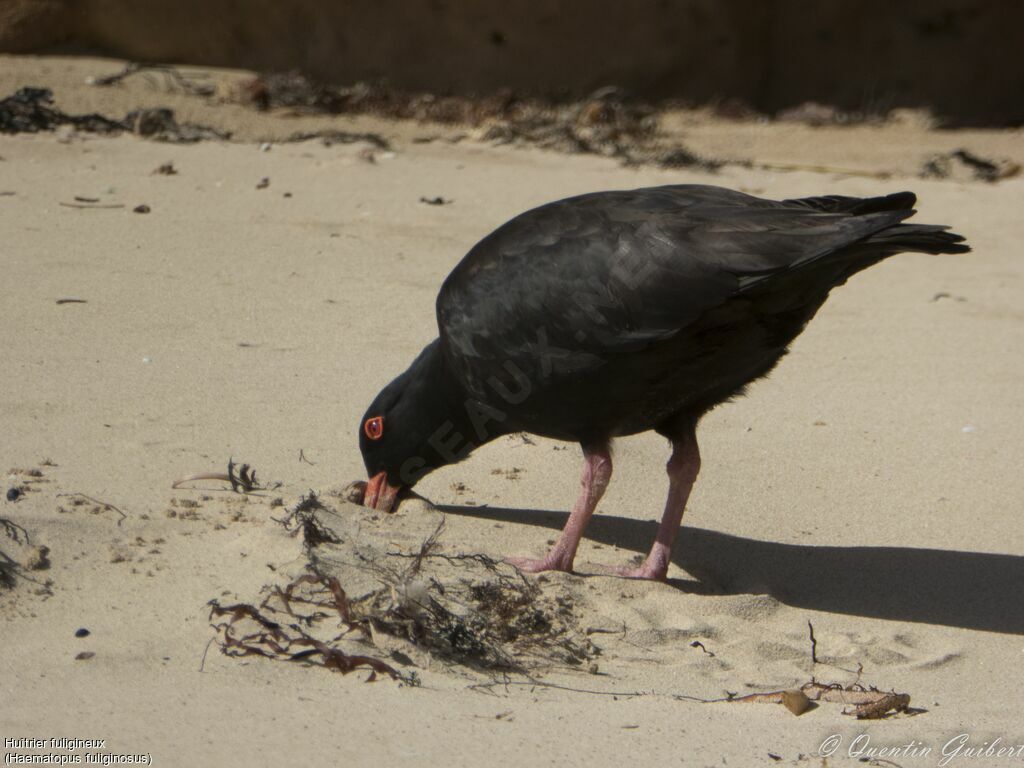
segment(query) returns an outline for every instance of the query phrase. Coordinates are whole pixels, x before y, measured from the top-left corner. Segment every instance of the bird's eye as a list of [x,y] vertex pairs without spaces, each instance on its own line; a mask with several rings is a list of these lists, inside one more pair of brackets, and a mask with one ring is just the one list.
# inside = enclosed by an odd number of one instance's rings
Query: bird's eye
[[376,440],[381,438],[383,433],[383,417],[377,416],[367,420],[364,425],[364,431],[367,437],[372,440]]

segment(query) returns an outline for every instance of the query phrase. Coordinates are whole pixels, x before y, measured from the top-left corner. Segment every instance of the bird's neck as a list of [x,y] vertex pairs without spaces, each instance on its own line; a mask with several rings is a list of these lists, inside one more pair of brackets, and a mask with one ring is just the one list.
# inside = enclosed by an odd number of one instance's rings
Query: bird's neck
[[450,464],[462,460],[478,447],[512,430],[506,426],[504,413],[468,395],[443,354],[440,340],[436,340],[425,348],[408,371],[411,380],[418,382],[418,406],[431,415],[432,422],[437,425],[431,435],[430,443]]

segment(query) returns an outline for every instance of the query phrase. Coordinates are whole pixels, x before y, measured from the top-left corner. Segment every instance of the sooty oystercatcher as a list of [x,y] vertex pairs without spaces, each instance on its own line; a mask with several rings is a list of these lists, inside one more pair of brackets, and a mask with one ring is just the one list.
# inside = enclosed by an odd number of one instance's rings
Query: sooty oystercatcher
[[940,226],[900,223],[914,214],[915,195],[905,192],[867,199],[837,196],[771,201],[713,186],[678,185],[587,194],[547,204],[515,217],[475,245],[445,280],[435,305],[440,336],[376,397],[359,426],[360,446],[368,474],[365,505],[390,511],[400,488],[411,486],[434,469],[462,460],[475,448],[506,433],[525,432],[582,444],[584,459],[582,490],[558,542],[542,560],[511,560],[524,571],[571,570],[580,539],[611,477],[611,439],[652,429],[671,440],[668,498],[653,547],[642,566],[616,571],[632,578],[665,579],[675,535],[701,462],[694,427],[713,406],[740,394],[749,383],[769,372],[833,290],[859,271],[899,252],[962,253],[970,250],[961,237]]

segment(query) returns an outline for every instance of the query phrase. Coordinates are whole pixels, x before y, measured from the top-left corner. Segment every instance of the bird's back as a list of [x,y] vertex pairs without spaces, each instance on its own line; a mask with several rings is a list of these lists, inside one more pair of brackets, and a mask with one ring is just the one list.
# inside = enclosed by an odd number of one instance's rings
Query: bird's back
[[478,243],[449,275],[438,296],[437,311],[441,342],[446,361],[468,395],[500,411],[506,429],[523,429],[564,439],[587,440],[650,429],[682,409],[699,414],[771,369],[834,287],[861,269],[899,251],[962,252],[961,238],[935,226],[899,224],[914,213],[911,193],[868,199],[825,197],[775,202],[716,187],[683,185],[584,195],[541,206],[511,220]]

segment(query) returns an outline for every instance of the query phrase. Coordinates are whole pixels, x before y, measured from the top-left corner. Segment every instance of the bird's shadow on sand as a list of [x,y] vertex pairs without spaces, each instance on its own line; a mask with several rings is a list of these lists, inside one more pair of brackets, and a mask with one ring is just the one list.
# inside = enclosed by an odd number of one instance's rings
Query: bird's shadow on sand
[[[672,561],[700,581],[674,581],[674,585],[687,591],[720,594],[769,594],[789,606],[890,620],[918,622],[1005,633],[1024,634],[1024,556],[903,547],[839,547],[786,544],[750,539],[683,525]],[[588,540],[645,554],[655,535],[657,523],[605,515],[595,517],[586,531]],[[566,520],[566,513],[545,510],[442,505],[437,508],[447,514],[511,523],[541,526],[560,531]]]

